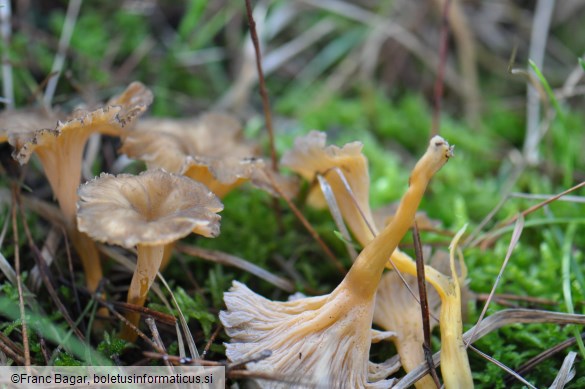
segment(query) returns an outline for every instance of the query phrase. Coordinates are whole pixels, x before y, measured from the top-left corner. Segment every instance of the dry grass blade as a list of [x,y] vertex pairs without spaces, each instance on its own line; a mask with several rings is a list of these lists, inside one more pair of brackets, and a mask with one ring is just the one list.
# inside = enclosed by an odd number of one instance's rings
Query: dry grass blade
[[50,272],[47,265],[43,259],[40,252],[35,244],[26,220],[26,216],[22,207],[19,207],[23,224],[24,231],[26,235],[29,246],[33,253],[36,263],[39,267],[40,274],[44,285],[47,291],[64,318],[75,334],[83,343],[85,339],[84,336],[72,319],[66,307],[59,297],[50,278]]
[[358,201],[344,173],[339,167],[335,167],[333,170],[336,172],[342,182],[352,201],[354,206],[355,206],[369,230],[374,236],[378,233],[370,223]]
[[528,387],[532,389],[538,389],[531,384],[525,379],[516,372],[510,368],[494,358],[484,353],[478,349],[473,346],[468,346],[470,349],[483,358],[494,364],[510,374],[510,375],[518,380]]
[[[504,260],[501,266],[500,271],[494,283],[476,324],[475,329],[479,328],[479,325],[483,319],[487,311],[489,305],[494,295],[498,285],[501,279],[512,253],[518,242],[524,227],[524,219],[521,215],[517,220],[514,228],[509,246]],[[470,343],[466,342],[466,347],[469,347]],[[470,338],[474,338],[474,334],[472,333]]]
[[14,109],[14,88],[13,83],[12,68],[9,53],[11,33],[11,2],[6,0],[0,0],[0,34],[2,38],[3,45],[2,56],[1,55],[2,65],[3,103],[4,101],[7,109]]
[[[565,349],[572,346],[576,343],[577,340],[574,336],[556,345],[532,358],[516,370],[518,373],[523,374],[531,369],[538,364]],[[507,376],[504,381],[505,383],[509,383],[509,379]],[[581,333],[581,339],[585,338],[585,333]]]
[[309,222],[300,211],[284,191],[280,187],[270,172],[266,170],[264,170],[273,188],[278,194],[284,200],[295,215],[315,240],[321,247],[330,261],[337,269],[341,274],[345,275],[347,272],[341,263],[321,238]]
[[25,314],[23,286],[21,276],[20,261],[19,240],[18,227],[16,215],[18,205],[17,204],[17,191],[16,187],[13,187],[12,223],[14,246],[14,257],[16,278],[16,282],[18,291],[19,299],[20,316],[21,322],[23,343],[24,347],[24,359],[25,366],[30,366],[31,364],[30,350],[28,338],[27,322]]
[[184,333],[186,337],[187,344],[189,348],[192,358],[201,358],[197,350],[195,342],[184,315],[170,287],[160,272],[156,274],[158,278],[163,284],[169,293],[171,297],[174,306],[178,313],[180,323]]
[[[145,321],[151,332],[153,341],[158,347],[159,350],[163,350],[161,351],[166,354],[166,348],[165,348],[159,333],[155,320],[151,317],[147,317],[146,316]],[[163,361],[167,366],[171,366],[171,363],[167,360]]]
[[424,339],[423,346],[425,357],[427,361],[431,376],[437,388],[441,387],[439,379],[433,365],[432,360],[431,335],[430,326],[430,313],[426,285],[425,266],[419,232],[415,221],[413,225],[413,238],[415,250],[415,254],[418,286],[420,301],[422,320],[422,326]]
[[58,51],[54,60],[51,72],[54,76],[49,79],[45,92],[43,100],[46,108],[50,107],[56,89],[60,74],[64,65],[66,53],[81,6],[82,0],[70,0],[67,11],[66,17],[58,47]]
[[[464,342],[471,343],[496,330],[506,325],[515,324],[549,323],[561,325],[574,324],[585,325],[585,315],[568,314],[557,312],[539,310],[521,309],[507,309],[495,313],[487,317],[478,326],[476,331],[475,326],[466,332],[463,336]],[[401,379],[394,389],[405,389],[411,386],[415,382],[429,372],[425,362]],[[440,352],[433,354],[433,361],[436,367],[440,362]]]
[[585,181],[584,181],[564,191],[546,199],[546,200],[532,206],[508,220],[501,223],[491,231],[482,236],[480,236],[470,243],[469,246],[475,246],[481,243],[482,246],[489,245],[497,237],[507,230],[504,228],[515,222],[520,216],[525,217],[529,214],[547,205],[572,192],[585,186]]
[[161,353],[148,351],[144,351],[143,354],[145,357],[153,359],[159,359],[165,361],[169,361],[173,364],[178,365],[186,365],[209,366],[225,366],[226,364],[222,362],[211,361],[202,359],[188,358]]
[[352,240],[348,230],[343,220],[343,217],[332,189],[327,180],[321,175],[317,173],[317,177],[322,192],[327,202],[330,211],[336,225],[344,240],[345,245],[349,254],[353,262],[357,256],[357,252],[352,244]]
[[572,368],[575,362],[577,354],[576,352],[569,352],[565,358],[557,376],[553,382],[549,389],[563,389],[567,383],[575,377],[575,370]]
[[25,365],[24,351],[16,344],[2,332],[0,332],[0,352],[5,353],[8,357],[12,359],[21,365]]
[[[546,0],[538,0],[536,3],[532,28],[529,52],[529,57],[536,65],[540,69],[542,69],[547,40],[549,33],[549,28],[554,10],[555,2]],[[529,84],[527,90],[526,134],[523,149],[524,158],[528,164],[535,164],[538,160],[538,144],[541,140],[540,117],[539,95],[533,87]],[[531,76],[535,72],[530,72]]]
[[260,278],[285,291],[291,293],[295,291],[295,286],[291,281],[275,275],[266,270],[261,268],[254,264],[241,258],[237,257],[233,255],[218,251],[205,249],[194,246],[191,246],[183,244],[177,244],[176,249],[184,253],[207,260],[227,266],[235,267],[250,273]]
[[[431,48],[427,47],[413,34],[408,30],[397,23],[391,23],[387,18],[383,18],[378,15],[347,1],[335,0],[303,0],[301,1],[314,7],[327,10],[331,12],[381,31],[388,37],[393,39],[403,46],[422,62],[433,72],[437,72],[438,66],[440,59]],[[452,68],[446,68],[443,80],[455,92],[464,97],[465,94],[461,85],[460,79]]]

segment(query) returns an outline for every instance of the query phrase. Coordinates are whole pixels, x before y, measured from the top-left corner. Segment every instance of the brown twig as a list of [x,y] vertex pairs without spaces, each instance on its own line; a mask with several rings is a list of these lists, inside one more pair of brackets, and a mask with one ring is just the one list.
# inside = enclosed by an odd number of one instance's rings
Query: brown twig
[[124,302],[107,302],[101,298],[97,300],[98,302],[105,305],[108,304],[122,311],[127,312],[135,312],[140,313],[141,316],[150,317],[159,322],[173,327],[176,323],[176,319],[174,316],[167,314],[148,308]]
[[413,224],[413,230],[412,230],[415,252],[416,265],[418,286],[421,310],[423,335],[424,339],[423,344],[424,355],[429,367],[430,374],[437,388],[441,387],[440,382],[432,361],[431,335],[430,326],[430,315],[426,285],[425,267],[420,237],[416,221]]
[[[572,337],[562,342],[557,344],[534,357],[529,360],[517,369],[515,370],[520,374],[524,374],[528,372],[540,363],[549,358],[569,347],[573,346],[577,341],[575,337]],[[506,385],[513,380],[514,377],[507,376],[504,378],[504,382]],[[585,333],[581,333],[581,338],[585,340]]]
[[211,346],[220,332],[223,328],[223,325],[220,324],[212,334],[203,351],[201,355],[202,358],[204,359]]
[[[269,137],[272,169],[276,172],[278,171],[278,162],[276,153],[274,132],[272,122],[272,118],[269,99],[262,67],[262,59],[258,36],[256,29],[256,24],[254,19],[250,0],[245,0],[246,5],[247,17],[250,29],[250,33],[255,52],[256,60],[256,64],[259,82],[259,89],[262,100],[264,115]],[[284,233],[284,226],[282,220],[280,205],[275,197],[272,201],[272,206],[276,216],[278,227],[281,233]]]
[[443,91],[443,83],[448,46],[449,26],[448,20],[449,8],[452,0],[446,0],[443,10],[440,41],[440,54],[439,68],[434,87],[434,103],[432,131],[431,136],[439,135],[440,130],[440,116]]
[[[24,230],[29,246],[32,251],[42,279],[47,291],[68,324],[77,337],[84,343],[85,339],[83,334],[72,319],[67,309],[59,297],[49,276],[49,269],[33,239],[31,232],[26,221],[26,216],[22,207],[19,206]],[[20,202],[19,199],[16,201]]]
[[271,155],[272,168],[274,171],[278,171],[278,163],[276,155],[274,133],[272,123],[272,118],[270,108],[270,104],[266,87],[262,66],[261,49],[260,51],[259,41],[256,29],[256,24],[254,19],[250,0],[245,0],[247,15],[250,31],[251,38],[254,46],[256,58],[256,63],[259,81],[259,89],[262,100],[265,119],[270,141]]
[[22,334],[24,350],[24,360],[25,366],[31,366],[30,350],[28,338],[28,333],[26,320],[21,273],[19,249],[19,238],[16,214],[18,205],[17,185],[13,185],[12,212],[12,222],[14,246],[14,253],[15,269],[19,299],[20,314],[21,318]]
[[269,171],[266,171],[266,175],[270,181],[273,188],[278,193],[281,198],[283,198],[295,215],[301,222],[310,234],[321,247],[331,262],[338,270],[341,274],[345,275],[347,272],[341,263],[335,256],[308,221],[296,206],[280,187]]

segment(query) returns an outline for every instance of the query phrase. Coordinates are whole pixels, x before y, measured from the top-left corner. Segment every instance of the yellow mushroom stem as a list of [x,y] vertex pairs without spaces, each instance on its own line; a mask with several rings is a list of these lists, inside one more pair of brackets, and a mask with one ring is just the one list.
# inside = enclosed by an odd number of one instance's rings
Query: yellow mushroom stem
[[[425,265],[426,280],[436,289],[441,299],[440,329],[441,335],[441,371],[445,387],[449,389],[456,388],[473,388],[473,381],[467,353],[462,336],[461,293],[459,279],[455,267],[454,252],[460,238],[464,231],[463,227],[455,236],[451,245],[450,256],[451,277],[446,276],[430,266]],[[392,254],[392,265],[397,270],[416,277],[416,263],[407,255],[397,250]]]
[[[151,245],[137,244],[137,263],[128,292],[127,299],[127,303],[143,307],[148,293],[160,268],[164,253],[164,245]],[[137,337],[136,331],[126,324],[123,328],[120,337],[131,342],[135,341]],[[140,313],[136,312],[130,312],[126,314],[126,319],[133,325],[137,327],[140,319]]]
[[416,164],[411,175],[408,189],[403,197],[393,220],[384,230],[365,247],[343,281],[347,284],[347,288],[361,295],[365,298],[372,298],[376,292],[384,268],[388,260],[388,252],[394,252],[402,238],[406,233],[412,224],[419,205],[428,184],[433,175],[442,167],[453,154],[452,147],[438,135],[431,139],[429,147],[424,155]]
[[[103,277],[103,273],[99,257],[99,252],[94,241],[85,234],[77,230],[76,217],[77,189],[81,179],[81,163],[84,145],[90,133],[86,131],[72,132],[57,139],[52,146],[38,147],[36,152],[40,160],[55,197],[58,202],[64,217],[66,229],[72,243],[80,258],[86,279],[86,286],[90,292],[94,292]],[[100,314],[107,314],[107,309],[100,309]],[[77,164],[70,161],[80,161]]]

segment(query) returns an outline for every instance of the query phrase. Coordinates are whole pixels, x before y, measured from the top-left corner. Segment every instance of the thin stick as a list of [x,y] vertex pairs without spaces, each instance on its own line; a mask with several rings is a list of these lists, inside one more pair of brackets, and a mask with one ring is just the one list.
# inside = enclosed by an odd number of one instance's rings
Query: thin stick
[[207,353],[208,353],[211,346],[219,334],[222,329],[223,329],[223,325],[220,324],[212,334],[203,351],[200,356],[204,359],[205,358]]
[[[251,7],[250,0],[245,0],[246,5],[247,17],[250,28],[250,33],[255,52],[256,60],[256,64],[259,82],[259,89],[262,100],[266,126],[269,136],[272,169],[276,172],[278,171],[278,162],[276,154],[275,141],[270,106],[262,66],[262,59],[258,36],[256,29],[256,25]],[[278,199],[274,198],[272,200],[272,207],[275,213],[278,227],[280,233],[283,234],[285,229],[282,220],[282,213]]]
[[4,101],[7,109],[14,109],[14,91],[12,69],[9,55],[9,51],[11,34],[11,2],[7,0],[0,0],[0,32],[4,47],[1,58],[2,62],[2,72],[3,94]]
[[415,251],[416,264],[418,287],[420,299],[420,304],[421,308],[423,336],[424,336],[423,347],[425,358],[428,364],[431,376],[437,388],[441,387],[440,382],[432,361],[431,335],[430,326],[428,298],[426,287],[426,281],[424,261],[419,232],[416,222],[413,222],[413,236]]
[[347,272],[341,263],[321,238],[308,221],[300,211],[291,200],[284,192],[280,187],[272,176],[271,172],[267,171],[266,170],[266,174],[269,179],[274,190],[278,193],[281,198],[283,198],[295,215],[301,222],[310,234],[316,241],[321,247],[331,262],[338,270],[341,274],[345,275]]
[[434,102],[435,104],[433,114],[433,120],[431,136],[438,135],[440,131],[440,116],[443,91],[443,83],[448,46],[449,26],[448,20],[449,8],[452,0],[446,0],[443,10],[442,19],[440,43],[439,63],[439,67],[434,87]]
[[[517,369],[518,374],[523,374],[527,372],[543,361],[553,356],[563,350],[574,345],[576,342],[576,338],[572,337],[548,349],[534,357],[529,360]],[[512,377],[508,376],[504,378],[504,382],[507,386],[511,381]],[[585,332],[580,334],[581,339],[585,339]]]
[[13,189],[12,225],[13,230],[14,252],[15,267],[17,286],[19,297],[19,302],[21,321],[24,352],[25,366],[30,366],[31,364],[30,350],[28,338],[28,334],[24,304],[23,290],[20,267],[19,242],[19,238],[16,215],[17,209],[17,202],[16,185]]
[[67,50],[74,28],[81,5],[82,0],[70,0],[67,11],[66,17],[58,46],[58,51],[55,57],[50,74],[56,74],[48,81],[43,100],[45,106],[48,110],[51,105],[58,81],[64,65]]
[[483,358],[494,364],[521,382],[525,385],[532,389],[537,389],[537,388],[524,379],[522,376],[501,362],[490,356],[484,353],[478,349],[473,346],[468,347]]
[[275,143],[270,106],[262,66],[261,52],[257,33],[250,0],[245,0],[248,21],[250,29],[250,34],[255,50],[257,71],[259,80],[259,89],[262,100],[265,119],[270,141],[271,155],[272,168],[274,171],[278,171],[278,163],[276,155]]

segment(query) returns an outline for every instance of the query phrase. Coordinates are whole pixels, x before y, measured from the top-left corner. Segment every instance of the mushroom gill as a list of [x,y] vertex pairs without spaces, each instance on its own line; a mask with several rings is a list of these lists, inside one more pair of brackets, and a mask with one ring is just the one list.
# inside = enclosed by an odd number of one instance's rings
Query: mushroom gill
[[[412,223],[417,209],[430,179],[446,162],[452,154],[452,148],[441,137],[433,137],[426,152],[416,165],[411,176],[409,189],[403,197],[395,218],[384,230],[365,247],[344,279],[336,289],[328,295],[301,299],[289,302],[273,302],[258,296],[236,281],[231,290],[223,296],[228,310],[220,313],[220,318],[231,340],[226,346],[227,357],[232,361],[245,360],[266,349],[272,350],[271,356],[259,362],[247,364],[248,369],[282,377],[297,377],[307,383],[342,388],[386,388],[392,381],[370,376],[369,348],[372,342],[393,334],[374,332],[371,328],[377,287],[388,259]],[[284,387],[288,385],[264,381],[266,387]]]

